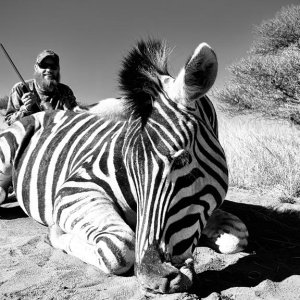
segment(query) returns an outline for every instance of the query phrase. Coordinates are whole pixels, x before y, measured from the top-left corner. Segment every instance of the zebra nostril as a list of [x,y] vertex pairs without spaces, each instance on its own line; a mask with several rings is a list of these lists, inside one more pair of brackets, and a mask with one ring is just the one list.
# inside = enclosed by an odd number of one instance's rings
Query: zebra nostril
[[[179,271],[175,270],[167,274],[162,278],[159,279],[159,283],[158,284],[159,286],[158,291],[161,293],[169,293],[171,289],[172,291],[176,285],[177,286],[180,281],[181,276],[180,275]],[[176,291],[176,288],[175,289]]]
[[162,278],[161,277],[160,282],[157,286],[157,291],[161,293],[166,293],[169,289],[169,284],[170,280],[169,282],[168,278]]
[[175,270],[177,271],[174,271],[167,275],[166,278],[170,281],[174,280],[178,275],[179,273],[179,271]]

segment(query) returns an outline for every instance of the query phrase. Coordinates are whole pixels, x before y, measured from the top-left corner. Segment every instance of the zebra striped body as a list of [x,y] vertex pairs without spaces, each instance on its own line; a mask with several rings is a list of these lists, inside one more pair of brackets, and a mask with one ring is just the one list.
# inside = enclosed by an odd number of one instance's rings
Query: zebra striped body
[[[159,43],[151,41],[147,44],[141,43],[125,61],[120,81],[126,96],[115,103],[123,107],[122,114],[111,117],[105,115],[62,111],[35,114],[17,122],[0,135],[0,157],[2,174],[11,174],[18,201],[26,213],[37,221],[50,227],[50,239],[54,247],[60,248],[109,273],[121,274],[130,269],[135,262],[136,275],[146,289],[157,292],[175,292],[187,289],[191,285],[190,259],[209,217],[224,199],[227,189],[227,169],[225,157],[217,136],[217,124],[215,112],[209,99],[203,96],[213,83],[216,74],[215,57],[211,49],[206,45],[199,46],[175,81],[165,69],[165,48]],[[141,70],[133,71],[137,63]]]
[[68,193],[68,186],[64,184],[68,182],[73,194],[76,188],[80,194],[92,189],[105,193],[111,198],[122,212],[128,212],[129,220],[135,219],[136,204],[131,193],[125,193],[126,199],[125,201],[122,190],[122,173],[116,171],[116,168],[124,168],[123,162],[118,159],[118,155],[122,146],[117,144],[124,141],[127,126],[126,122],[116,122],[103,119],[93,115],[59,111],[53,114],[44,113],[33,115],[31,120],[25,120],[37,127],[32,130],[33,135],[29,137],[30,143],[26,150],[16,163],[14,183],[17,197],[22,207],[26,213],[42,224],[49,225],[53,224],[53,211],[56,206],[55,216],[60,215],[58,205],[68,205],[67,203],[61,204],[57,199],[61,193]]

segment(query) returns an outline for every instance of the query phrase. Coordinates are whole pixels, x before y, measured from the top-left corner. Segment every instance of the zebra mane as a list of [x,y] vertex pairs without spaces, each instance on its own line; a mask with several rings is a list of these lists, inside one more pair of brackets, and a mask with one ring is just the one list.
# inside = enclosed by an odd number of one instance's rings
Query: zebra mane
[[170,51],[165,42],[153,39],[149,39],[148,41],[142,41],[138,42],[137,46],[131,50],[129,54],[123,59],[123,67],[119,74],[119,84],[126,100],[125,103],[127,111],[136,117],[140,117],[142,121],[142,125],[146,124],[148,118],[152,112],[153,102],[158,95],[158,91],[162,89],[159,80],[159,75],[169,75],[167,67],[167,61]]

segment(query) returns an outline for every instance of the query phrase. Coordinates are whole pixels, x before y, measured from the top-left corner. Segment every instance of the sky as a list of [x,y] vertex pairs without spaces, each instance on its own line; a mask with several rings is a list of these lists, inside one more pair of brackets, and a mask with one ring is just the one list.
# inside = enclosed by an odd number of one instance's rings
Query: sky
[[[206,42],[213,48],[217,55],[219,64],[219,69],[215,87],[222,88],[229,78],[228,66],[246,56],[255,37],[254,32],[254,26],[260,25],[263,20],[271,19],[284,6],[299,4],[297,0],[293,1],[283,0],[124,0],[111,0],[107,1],[95,0],[1,0],[0,19],[0,41],[5,47],[24,79],[30,79],[33,75],[33,67],[37,55],[44,49],[52,49],[60,56],[61,82],[70,86],[79,102],[87,104],[96,102],[104,98],[121,96],[118,87],[118,75],[123,58],[137,41],[151,37],[166,40],[169,46],[174,48],[169,60],[169,72],[175,77],[199,43]],[[0,96],[8,95],[13,85],[20,80],[0,48]]]

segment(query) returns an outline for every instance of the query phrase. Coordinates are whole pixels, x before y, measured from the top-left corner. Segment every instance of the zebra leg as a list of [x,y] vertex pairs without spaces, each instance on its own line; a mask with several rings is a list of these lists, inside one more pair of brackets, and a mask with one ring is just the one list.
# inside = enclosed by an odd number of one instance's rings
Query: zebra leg
[[1,204],[6,200],[8,192],[9,187],[12,186],[12,182],[11,167],[10,170],[3,168],[3,165],[0,160],[0,204]]
[[239,252],[245,249],[248,244],[248,238],[249,234],[245,224],[236,216],[220,209],[216,209],[208,220],[206,226],[202,232],[202,235],[200,241],[201,245],[207,246],[219,252],[226,254],[231,254]]
[[121,274],[126,272],[133,266],[135,254],[134,251],[135,236],[133,231],[124,221],[119,214],[113,202],[109,199],[102,199],[100,193],[96,199],[95,191],[90,193],[85,192],[86,197],[84,200],[82,194],[76,202],[76,194],[62,197],[58,199],[54,211],[54,223],[49,230],[49,242],[56,248],[61,249],[87,263],[95,266],[106,273],[115,274]]
[[11,162],[13,158],[13,153],[12,146],[9,142],[8,138],[3,134],[0,138],[0,204],[4,202],[7,196],[9,186],[13,185],[12,184],[12,166]]

